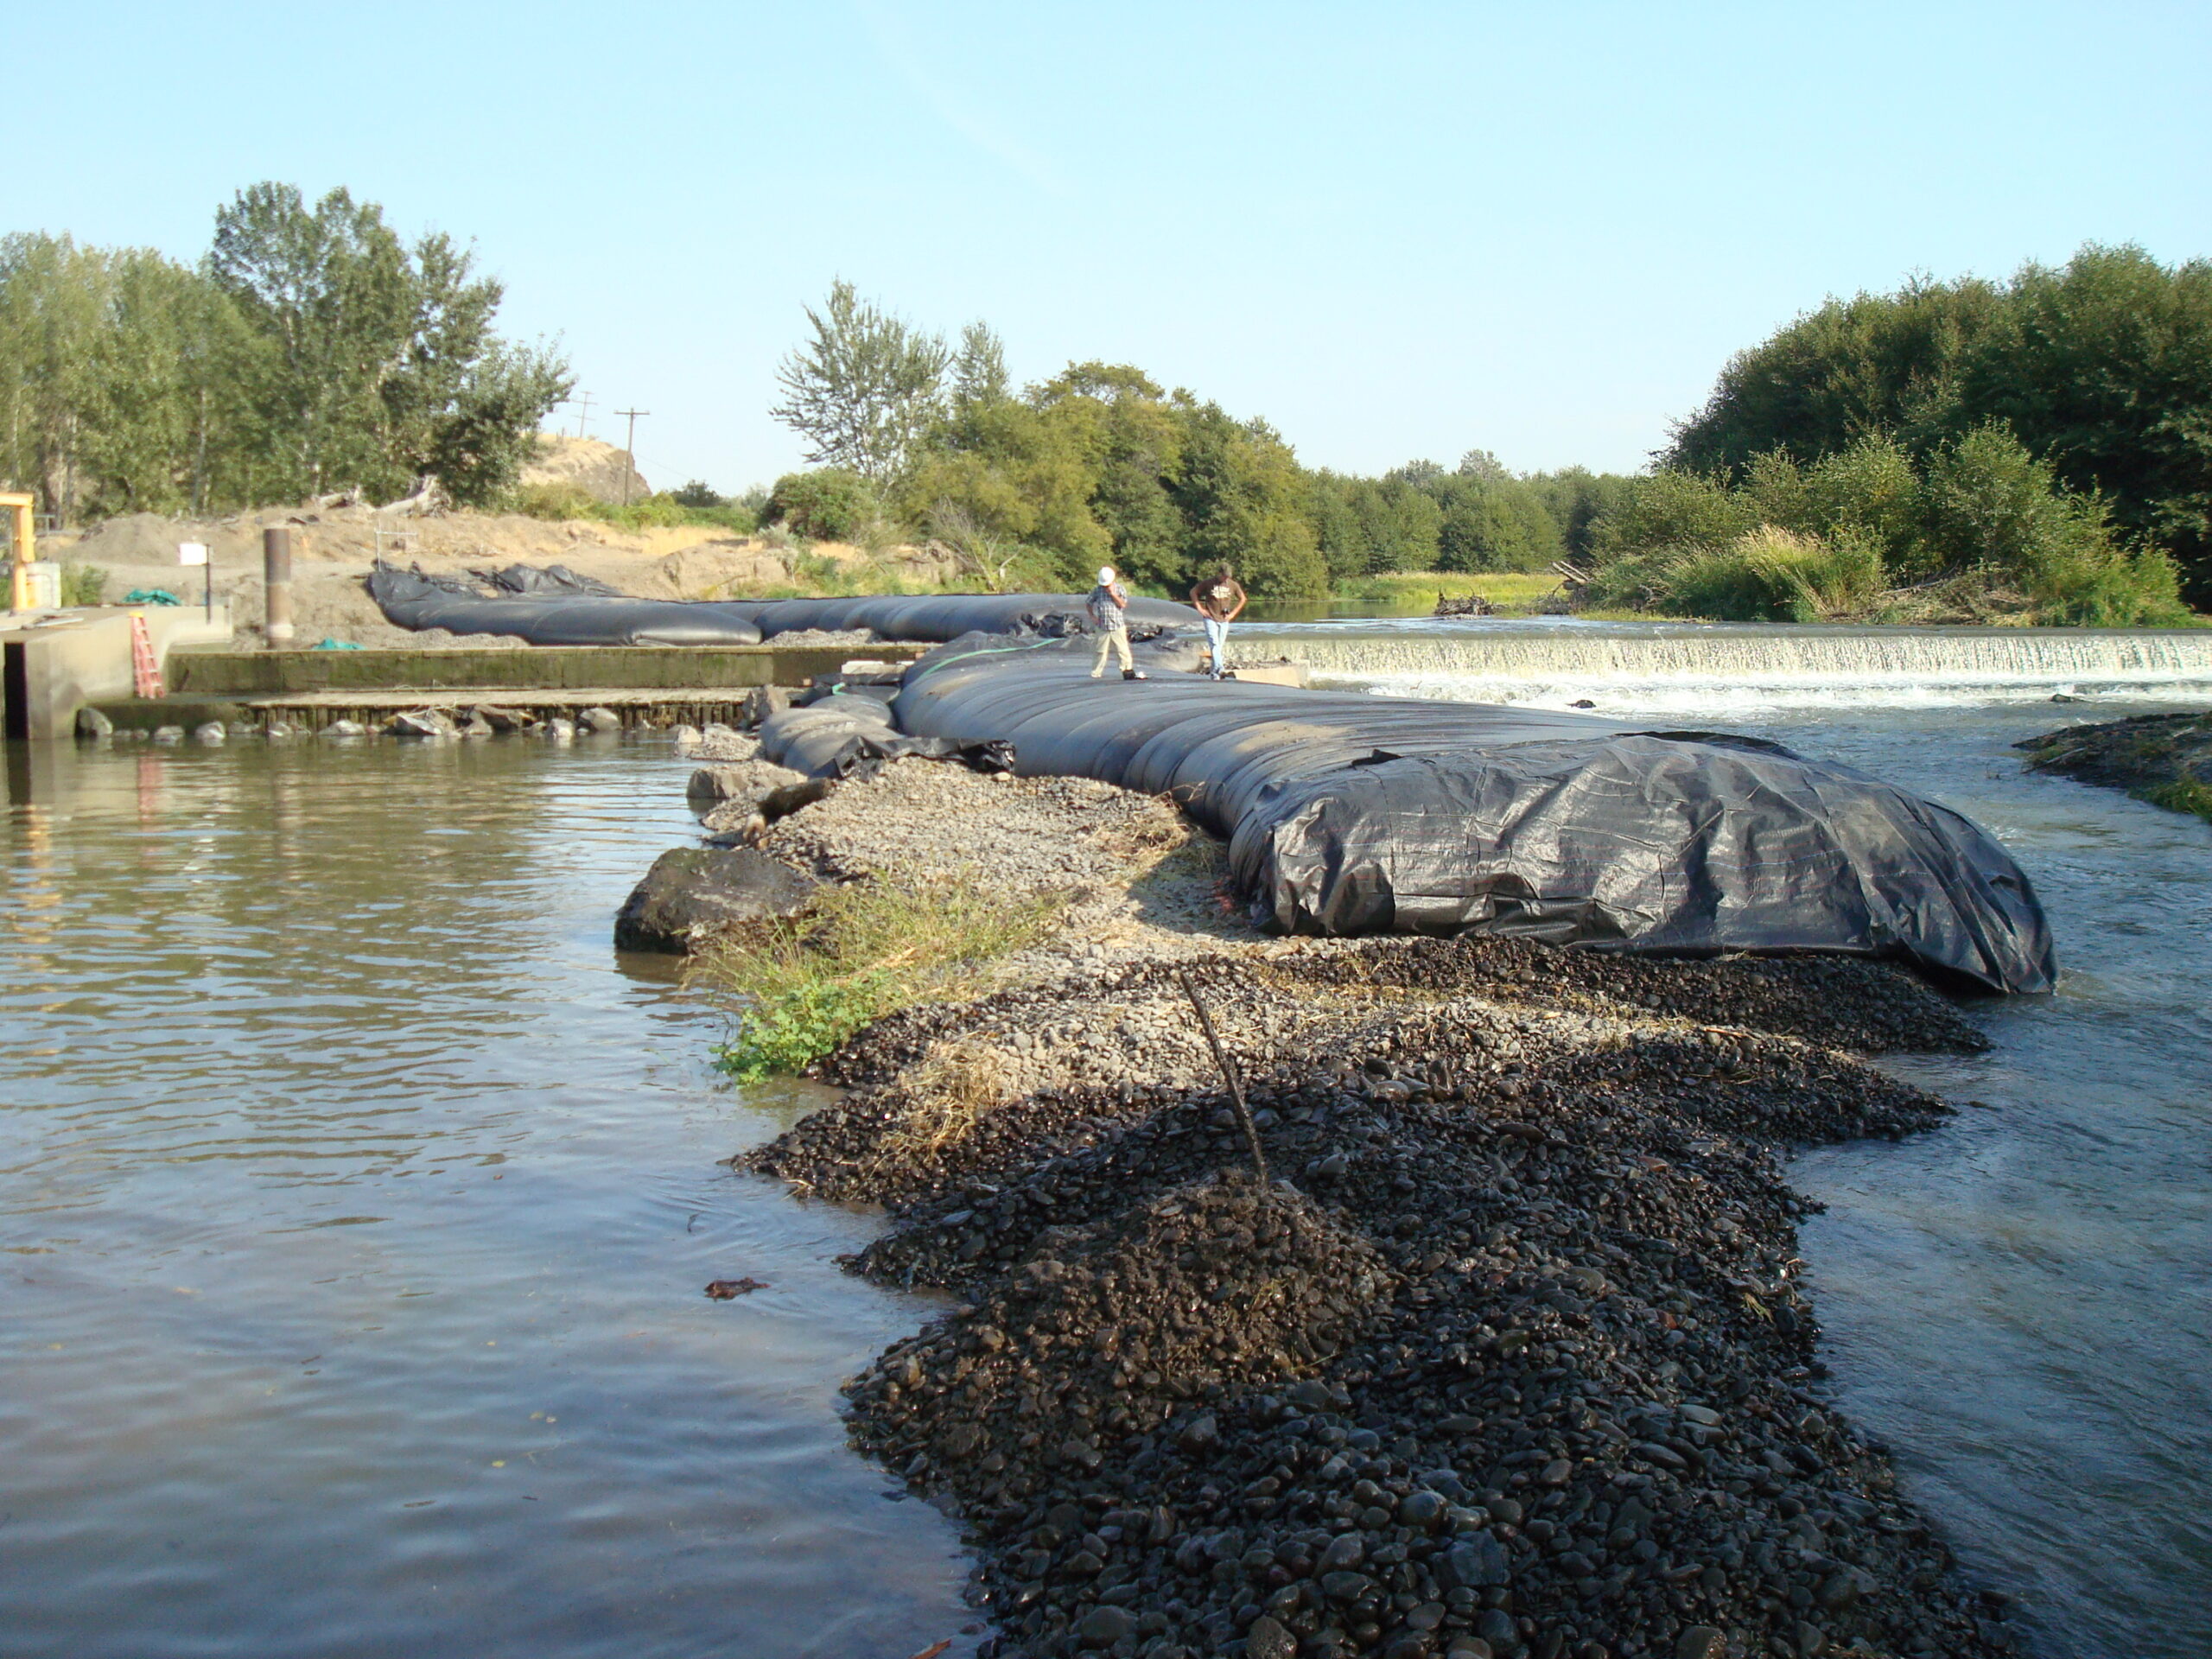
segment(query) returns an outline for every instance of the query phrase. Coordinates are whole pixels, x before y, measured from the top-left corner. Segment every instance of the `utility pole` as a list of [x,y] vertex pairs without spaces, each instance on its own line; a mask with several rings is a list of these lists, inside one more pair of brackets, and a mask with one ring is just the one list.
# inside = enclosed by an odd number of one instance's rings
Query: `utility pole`
[[586,425],[591,404],[594,400],[592,395],[588,391],[574,400],[579,410],[579,423],[577,436],[580,441],[586,435]]
[[626,468],[623,505],[630,505],[630,478],[635,473],[634,458],[634,429],[636,418],[650,416],[651,412],[634,410],[613,411],[618,415],[627,418],[628,425],[625,448]]

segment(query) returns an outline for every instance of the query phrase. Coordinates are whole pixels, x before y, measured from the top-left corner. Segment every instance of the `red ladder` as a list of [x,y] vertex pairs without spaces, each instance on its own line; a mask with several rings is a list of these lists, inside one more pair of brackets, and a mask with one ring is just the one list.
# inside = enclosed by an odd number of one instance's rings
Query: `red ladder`
[[143,613],[133,612],[130,616],[131,645],[135,695],[141,699],[158,699],[166,696],[160,668],[153,649],[146,620]]

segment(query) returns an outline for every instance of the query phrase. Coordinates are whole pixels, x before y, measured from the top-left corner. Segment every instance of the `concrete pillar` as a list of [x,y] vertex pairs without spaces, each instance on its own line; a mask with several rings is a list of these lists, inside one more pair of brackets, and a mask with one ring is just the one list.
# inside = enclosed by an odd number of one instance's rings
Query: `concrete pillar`
[[291,605],[291,531],[288,526],[270,526],[264,529],[266,648],[272,650],[289,649],[294,635]]

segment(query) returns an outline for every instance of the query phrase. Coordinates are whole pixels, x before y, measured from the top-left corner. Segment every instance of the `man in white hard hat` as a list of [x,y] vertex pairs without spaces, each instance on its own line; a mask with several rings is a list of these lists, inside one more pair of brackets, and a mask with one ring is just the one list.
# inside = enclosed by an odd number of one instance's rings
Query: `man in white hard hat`
[[1087,597],[1086,608],[1091,624],[1099,634],[1098,652],[1090,678],[1102,677],[1110,652],[1117,654],[1123,680],[1133,680],[1145,677],[1135,670],[1128,636],[1126,613],[1129,599],[1111,566],[1100,568],[1097,584]]

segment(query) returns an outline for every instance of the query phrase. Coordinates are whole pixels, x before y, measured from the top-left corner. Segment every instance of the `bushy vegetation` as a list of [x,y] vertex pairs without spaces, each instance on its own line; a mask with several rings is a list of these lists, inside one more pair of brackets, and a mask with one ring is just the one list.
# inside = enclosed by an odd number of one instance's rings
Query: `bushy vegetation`
[[683,493],[658,492],[626,505],[604,502],[577,484],[564,480],[521,486],[505,492],[495,505],[525,516],[555,521],[582,519],[630,531],[690,526],[713,527],[746,535],[758,527],[758,515],[748,507],[715,497],[713,505],[684,499]]
[[543,416],[569,391],[570,375],[556,351],[503,340],[493,329],[502,286],[474,273],[471,252],[441,232],[404,244],[378,208],[336,189],[310,207],[293,186],[259,183],[218,211],[211,250],[195,268],[147,250],[80,247],[66,236],[16,233],[0,239],[0,481],[38,494],[41,509],[70,522],[133,511],[210,512],[356,486],[383,500],[408,494],[428,479],[460,505],[490,505],[512,485]]
[[1914,281],[1894,294],[1832,301],[1731,360],[1706,406],[1678,429],[1668,461],[1674,468],[1745,482],[1764,456],[1811,464],[1881,436],[1924,467],[1986,429],[1999,424],[2069,492],[2097,498],[2121,537],[2171,553],[2198,602],[2212,601],[2212,260],[2164,267],[2139,248],[2090,245],[2058,269],[2030,264],[2006,283]]
[[1167,390],[1134,365],[1090,361],[1017,392],[1006,374],[1002,344],[986,325],[969,324],[957,347],[861,301],[841,282],[779,374],[787,396],[775,411],[808,438],[810,454],[832,464],[778,481],[763,519],[821,539],[857,540],[869,522],[934,538],[987,586],[1082,587],[1099,563],[1113,563],[1139,589],[1180,596],[1201,572],[1227,559],[1255,595],[1310,599],[1344,582],[1393,571],[1533,569],[1580,545],[1611,486],[1581,471],[1549,479],[1517,479],[1485,454],[1470,455],[1456,474],[1421,461],[1375,480],[1306,470],[1265,421],[1236,417],[1186,389]]
[[796,535],[819,541],[853,542],[870,523],[880,518],[883,509],[872,484],[852,468],[834,466],[780,477],[770,493],[761,515],[766,522],[783,524]]
[[62,563],[60,573],[61,606],[69,608],[96,607],[103,604],[109,572],[99,567],[71,561]]
[[1727,620],[1912,620],[1937,594],[1946,608],[1993,619],[2112,626],[2186,621],[2173,561],[2157,546],[2129,546],[2113,528],[2101,498],[2065,490],[2050,461],[2037,458],[2004,427],[1986,424],[1915,457],[1891,436],[1867,436],[1806,464],[1780,448],[1750,457],[1733,483],[1726,476],[1665,468],[1638,482],[1592,528],[1599,602]]
[[903,1006],[969,996],[991,961],[1040,940],[1065,902],[1058,898],[1009,898],[1002,887],[979,876],[932,879],[897,871],[870,880],[826,889],[800,918],[757,925],[728,938],[707,955],[695,970],[696,981],[724,1001],[736,1023],[734,1033],[715,1051],[721,1069],[742,1081],[800,1071],[870,1022]]

